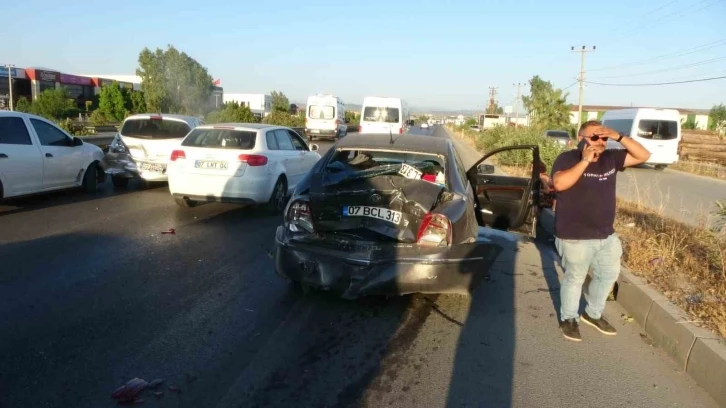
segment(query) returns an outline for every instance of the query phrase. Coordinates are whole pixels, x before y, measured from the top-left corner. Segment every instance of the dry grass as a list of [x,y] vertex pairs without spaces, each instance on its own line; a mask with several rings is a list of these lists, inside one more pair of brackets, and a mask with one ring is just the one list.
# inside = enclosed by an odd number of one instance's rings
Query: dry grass
[[695,161],[685,160],[681,160],[670,166],[673,169],[695,174],[706,176],[719,179],[726,180],[726,166],[715,163]]
[[[691,322],[726,337],[726,226],[718,233],[705,226],[710,225],[711,216],[704,214],[700,225],[694,226],[679,222],[664,215],[663,204],[659,208],[640,202],[633,202],[617,199],[618,210],[615,223],[615,227],[623,243],[623,262],[634,274],[642,278],[689,314]],[[531,170],[531,162],[526,166],[498,166],[510,175],[527,175]],[[471,147],[476,148],[473,137],[465,132],[456,135]],[[726,217],[726,202],[720,210],[720,217]]]
[[623,262],[634,274],[643,278],[688,313],[695,324],[712,330],[726,338],[726,234],[713,232],[707,228],[687,225],[666,217],[660,213],[642,205],[618,199],[618,210],[615,227],[623,242],[624,250]]

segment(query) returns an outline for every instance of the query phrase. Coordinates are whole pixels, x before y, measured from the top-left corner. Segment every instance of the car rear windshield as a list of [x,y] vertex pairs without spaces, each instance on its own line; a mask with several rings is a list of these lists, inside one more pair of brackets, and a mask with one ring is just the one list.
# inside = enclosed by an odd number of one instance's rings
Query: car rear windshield
[[144,119],[129,119],[125,121],[120,131],[121,135],[129,137],[148,139],[165,139],[182,138],[188,134],[191,128],[186,122],[176,120],[143,118]]
[[368,106],[364,108],[363,121],[372,122],[399,123],[399,109],[392,107],[378,107]]
[[362,150],[344,149],[335,153],[326,167],[332,171],[338,172],[344,168],[353,178],[368,178],[380,175],[397,175],[404,177],[405,175],[400,173],[403,164],[416,168],[422,173],[419,177],[432,181],[429,176],[435,177],[440,173],[445,176],[445,160],[443,156],[434,154],[396,151]]
[[253,131],[226,129],[204,128],[197,128],[190,133],[182,142],[182,146],[209,148],[249,150],[254,148],[256,139],[257,132]]
[[678,122],[674,121],[660,120],[652,120],[644,119],[639,121],[638,130],[638,136],[646,139],[667,140],[676,139],[678,136]]
[[309,108],[309,117],[312,119],[319,119],[330,120],[335,117],[334,106],[322,105],[324,106],[318,105],[311,105]]
[[569,133],[565,131],[548,131],[547,134],[548,138],[549,137],[564,139],[570,139]]

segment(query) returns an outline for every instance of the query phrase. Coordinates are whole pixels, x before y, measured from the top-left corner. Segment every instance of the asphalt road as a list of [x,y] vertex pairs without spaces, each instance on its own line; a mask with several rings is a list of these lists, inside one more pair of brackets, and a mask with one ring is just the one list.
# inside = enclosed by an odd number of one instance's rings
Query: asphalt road
[[[412,296],[344,301],[323,293],[302,294],[274,274],[272,255],[274,229],[282,220],[242,206],[211,204],[187,210],[177,209],[165,186],[142,188],[132,184],[128,190],[115,193],[108,182],[97,196],[68,192],[15,200],[0,206],[0,407],[112,407],[111,392],[131,378],[164,379],[161,398],[144,391],[145,407],[391,406],[396,407],[558,407],[716,407],[715,403],[661,351],[652,347],[633,324],[624,322],[617,304],[609,304],[606,314],[620,331],[617,337],[605,337],[583,326],[584,341],[578,345],[561,339],[556,316],[559,266],[548,244],[521,241],[511,234],[490,234],[507,249],[492,270],[492,277],[470,298],[451,296]],[[444,137],[444,129],[413,130],[423,135]],[[466,164],[476,158],[471,151],[461,151]],[[174,235],[160,232],[174,227]],[[319,141],[323,151],[330,145]],[[181,393],[168,390],[173,384]]]
[[713,214],[716,209],[716,201],[726,200],[726,181],[705,177],[668,169],[659,172],[648,166],[643,166],[638,168],[630,168],[618,176],[617,194],[621,197],[632,201],[639,202],[656,209],[671,217],[692,224],[706,222],[711,225],[719,220],[713,218]]

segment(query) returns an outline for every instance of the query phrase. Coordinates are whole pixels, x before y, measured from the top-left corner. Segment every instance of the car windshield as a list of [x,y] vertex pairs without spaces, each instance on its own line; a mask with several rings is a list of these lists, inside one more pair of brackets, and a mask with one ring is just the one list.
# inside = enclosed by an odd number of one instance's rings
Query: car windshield
[[382,107],[366,106],[364,109],[363,117],[363,121],[372,122],[399,123],[399,109],[392,107]]
[[638,136],[646,139],[667,140],[676,139],[678,135],[678,124],[676,121],[658,120],[640,120],[638,128]]
[[257,133],[253,131],[236,130],[232,129],[198,128],[190,133],[184,140],[181,145],[183,146],[209,148],[250,150],[254,148]]
[[421,179],[445,185],[445,160],[443,156],[435,154],[393,151],[369,150],[358,150],[341,149],[334,154],[326,168],[329,173],[334,173],[335,176],[328,178],[330,182],[335,183],[352,180],[371,178],[384,175],[395,176],[417,179]]
[[553,138],[568,139],[570,138],[569,133],[565,131],[547,131],[546,135]]
[[137,119],[127,119],[124,123],[120,131],[121,136],[149,139],[167,139],[182,138],[188,134],[191,128],[186,122],[177,120],[149,118],[141,118]]
[[330,120],[334,118],[335,116],[334,110],[334,106],[322,105],[311,105],[309,108],[309,117],[312,119],[319,119]]

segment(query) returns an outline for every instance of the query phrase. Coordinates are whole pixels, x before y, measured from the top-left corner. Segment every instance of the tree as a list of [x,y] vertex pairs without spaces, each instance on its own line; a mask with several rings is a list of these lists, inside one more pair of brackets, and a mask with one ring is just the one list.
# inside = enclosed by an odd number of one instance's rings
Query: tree
[[274,110],[270,114],[263,118],[262,123],[282,126],[293,127],[303,127],[305,124],[305,120],[303,117],[290,115],[288,112],[278,110]]
[[147,113],[147,108],[145,100],[143,91],[131,91],[131,107],[132,105],[131,111],[136,114],[141,113]]
[[468,118],[464,124],[464,125],[468,127],[472,126],[477,125],[477,120],[473,118],[470,118],[469,120]]
[[535,76],[529,81],[530,87],[530,95],[522,97],[523,103],[529,113],[532,126],[540,128],[561,128],[570,124],[570,111],[569,106],[566,101],[568,94],[559,89],[554,88],[551,82],[542,80],[539,76]]
[[709,129],[717,131],[721,134],[726,128],[726,106],[722,104],[712,106],[709,116]]
[[129,111],[127,108],[127,101],[118,83],[115,80],[112,84],[102,87],[99,97],[99,107],[98,109],[108,120],[118,122],[122,121],[127,115]]
[[26,97],[22,96],[21,97],[20,96],[15,104],[14,109],[15,111],[28,113],[31,112],[32,108],[32,104],[30,103]]
[[75,115],[78,111],[74,100],[70,96],[65,88],[52,89],[48,89],[39,94],[37,98],[32,105],[31,112],[38,115],[54,121],[58,121]]
[[241,105],[233,101],[224,104],[220,110],[214,111],[208,114],[206,118],[206,123],[257,123],[258,121],[250,109],[250,108],[245,105]]
[[425,115],[420,115],[422,116],[418,116],[417,120],[422,123],[427,122],[428,122],[429,118],[429,117]]
[[185,53],[179,51],[169,44],[167,50],[157,49],[153,52],[147,48],[143,49],[139,55],[139,68],[135,71],[142,79],[142,88],[148,110],[156,112],[165,112],[192,115],[205,114],[208,110],[208,104],[212,89],[212,78],[205,67]]
[[286,112],[289,113],[290,109],[290,105],[289,100],[283,92],[271,91],[272,103],[272,111]]

